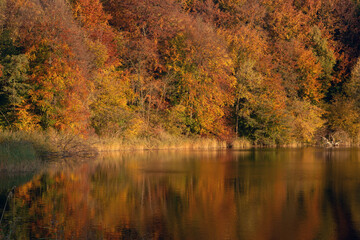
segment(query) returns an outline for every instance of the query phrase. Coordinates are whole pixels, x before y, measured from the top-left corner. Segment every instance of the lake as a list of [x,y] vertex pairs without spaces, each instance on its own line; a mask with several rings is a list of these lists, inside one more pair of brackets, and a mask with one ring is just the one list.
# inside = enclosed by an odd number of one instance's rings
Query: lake
[[7,198],[8,192],[13,186],[17,186],[12,197],[10,197],[0,226],[0,237],[12,239],[246,239],[289,239],[293,240],[300,239],[360,239],[360,149],[344,149],[304,148],[302,149],[272,149],[213,151],[151,151],[102,154],[98,159],[77,163],[72,161],[47,168],[32,176],[20,174],[0,177],[0,217]]

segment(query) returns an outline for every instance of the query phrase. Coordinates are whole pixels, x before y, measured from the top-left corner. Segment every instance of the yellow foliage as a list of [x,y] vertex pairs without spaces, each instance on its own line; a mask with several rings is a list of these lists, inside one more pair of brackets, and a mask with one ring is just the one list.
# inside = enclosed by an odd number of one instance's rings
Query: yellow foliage
[[17,121],[14,124],[15,128],[19,129],[17,130],[28,131],[32,131],[40,129],[39,122],[40,122],[39,117],[32,114],[29,112],[31,106],[29,104],[25,105],[25,102],[22,108],[18,108],[16,116],[17,117]]
[[107,47],[99,41],[94,41],[88,40],[87,43],[89,47],[89,50],[93,53],[95,57],[94,62],[97,68],[101,68],[104,67],[105,64],[109,57]]
[[145,128],[145,124],[143,120],[140,118],[134,118],[129,125],[129,126],[124,132],[124,136],[131,138],[139,136],[143,132]]
[[325,112],[321,109],[311,104],[307,101],[298,101],[300,100],[292,102],[290,111],[293,115],[293,119],[292,123],[294,138],[298,141],[309,143],[313,142],[316,131],[322,127],[325,122],[322,117]]

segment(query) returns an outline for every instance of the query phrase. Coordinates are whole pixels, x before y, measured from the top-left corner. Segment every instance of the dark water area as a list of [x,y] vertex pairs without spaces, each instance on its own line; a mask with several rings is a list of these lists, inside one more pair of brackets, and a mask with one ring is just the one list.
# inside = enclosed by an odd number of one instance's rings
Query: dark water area
[[[303,149],[267,149],[243,151],[205,151],[193,152],[171,151],[129,152],[105,155],[91,161],[51,168],[33,176],[27,180],[19,180],[14,195],[10,199],[0,226],[0,239],[253,239],[303,239],[360,239],[360,149],[327,149],[305,148]],[[10,189],[12,184],[0,177],[0,189]],[[8,192],[4,190],[0,192],[0,210],[2,209]]]

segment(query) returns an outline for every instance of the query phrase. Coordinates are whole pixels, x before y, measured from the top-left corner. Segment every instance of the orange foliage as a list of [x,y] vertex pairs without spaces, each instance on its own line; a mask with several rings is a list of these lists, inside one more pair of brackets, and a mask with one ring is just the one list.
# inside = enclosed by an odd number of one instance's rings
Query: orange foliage
[[272,37],[288,41],[294,38],[301,39],[309,30],[307,22],[309,17],[298,11],[294,8],[293,1],[289,0],[264,0],[263,3],[268,9],[268,15],[265,17],[266,25]]
[[[222,136],[231,135],[230,128],[239,133],[244,130],[249,138],[268,138],[287,139],[300,129],[308,129],[306,136],[312,136],[314,129],[305,126],[322,115],[319,106],[332,103],[332,99],[342,91],[342,86],[349,79],[351,70],[360,52],[360,24],[357,1],[345,0],[205,0],[74,0],[38,1],[9,0],[0,6],[1,15],[0,50],[0,88],[8,88],[17,78],[11,75],[17,70],[9,71],[3,68],[6,56],[24,54],[29,60],[29,68],[23,71],[24,86],[28,85],[32,87],[18,98],[23,100],[12,111],[11,125],[20,129],[55,128],[61,130],[71,129],[77,132],[85,132],[89,125],[107,132],[156,135],[157,129],[173,131],[177,133]],[[298,102],[303,105],[298,109],[313,109],[314,118],[307,116],[293,126],[292,118],[299,114],[293,106]],[[2,93],[0,103],[9,101],[9,97]],[[0,107],[8,116],[7,105],[3,103]],[[283,129],[293,129],[287,133]],[[0,119],[4,125],[6,119]]]

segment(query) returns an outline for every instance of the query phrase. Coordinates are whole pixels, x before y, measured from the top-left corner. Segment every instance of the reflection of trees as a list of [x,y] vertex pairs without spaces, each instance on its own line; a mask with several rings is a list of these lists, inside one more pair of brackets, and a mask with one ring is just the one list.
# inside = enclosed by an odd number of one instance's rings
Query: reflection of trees
[[[354,159],[354,155],[358,155],[357,151],[345,151],[346,155],[341,153],[340,151],[332,151],[330,150],[326,152],[327,163],[324,171],[326,176],[325,179],[325,187],[324,191],[326,196],[327,201],[336,225],[338,239],[360,239],[359,230],[358,232],[360,222],[357,222],[359,226],[355,226],[356,222],[354,220],[356,217],[359,221],[359,206],[360,198],[356,193],[356,189],[360,189],[360,183],[354,180],[357,178],[358,168],[356,169],[353,164],[344,164],[349,162],[358,161],[359,157]],[[346,182],[341,180],[345,178]]]
[[280,239],[357,239],[360,222],[360,195],[353,189],[360,189],[357,175],[360,166],[354,152],[343,154],[336,152],[327,155],[328,162],[324,152],[306,149],[302,150],[265,150],[261,151],[224,153],[214,152],[185,153],[173,152],[168,153],[152,152],[117,156],[113,159],[108,157],[94,164],[85,164],[73,170],[54,171],[38,176],[18,189],[17,195],[7,216],[7,220],[16,219],[17,223],[11,237],[16,238],[90,239]]
[[311,181],[300,181],[298,172],[306,173],[307,177],[311,178],[318,177],[319,172],[313,168],[312,159],[312,155],[304,151],[285,151],[283,150],[273,151],[266,150],[255,152],[251,162],[240,158],[237,162],[237,172],[233,174],[236,178],[229,182],[236,193],[238,229],[247,229],[238,233],[238,238],[243,239],[314,239],[319,223],[319,195],[318,186]]

